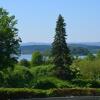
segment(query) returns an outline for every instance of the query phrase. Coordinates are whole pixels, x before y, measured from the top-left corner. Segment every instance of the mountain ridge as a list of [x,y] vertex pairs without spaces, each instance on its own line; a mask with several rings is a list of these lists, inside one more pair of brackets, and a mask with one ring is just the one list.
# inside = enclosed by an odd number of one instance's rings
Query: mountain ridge
[[[76,44],[83,45],[96,46],[100,46],[100,42],[76,42],[78,43],[72,42],[67,43],[70,44]],[[51,45],[53,43],[47,42],[49,43],[41,42],[28,42],[26,43],[22,43],[21,46],[36,45]]]

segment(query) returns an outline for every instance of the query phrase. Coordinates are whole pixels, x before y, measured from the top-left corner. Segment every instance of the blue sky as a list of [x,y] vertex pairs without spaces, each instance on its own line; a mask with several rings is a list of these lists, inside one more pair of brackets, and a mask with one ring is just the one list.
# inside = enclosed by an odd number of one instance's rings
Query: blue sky
[[17,26],[19,30],[19,35],[22,39],[23,42],[47,42],[45,43],[52,42],[53,40],[53,39],[55,32],[55,27],[57,18],[59,14],[62,14],[63,18],[64,17],[66,24],[67,22],[66,30],[68,35],[67,40],[69,42],[100,42],[100,0],[0,0],[0,7],[2,7],[8,11],[9,11],[11,15],[15,15],[18,22]]

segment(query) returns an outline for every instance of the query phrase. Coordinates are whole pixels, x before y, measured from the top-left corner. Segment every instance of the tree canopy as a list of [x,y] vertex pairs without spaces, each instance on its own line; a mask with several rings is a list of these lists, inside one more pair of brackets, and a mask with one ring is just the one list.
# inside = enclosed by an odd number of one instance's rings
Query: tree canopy
[[2,69],[6,67],[6,68],[9,67],[13,67],[13,65],[17,62],[17,58],[20,53],[20,48],[19,50],[21,40],[19,36],[18,38],[18,30],[15,26],[17,23],[16,19],[15,21],[15,16],[11,16],[8,14],[10,13],[5,10],[6,9],[0,8],[0,69]]

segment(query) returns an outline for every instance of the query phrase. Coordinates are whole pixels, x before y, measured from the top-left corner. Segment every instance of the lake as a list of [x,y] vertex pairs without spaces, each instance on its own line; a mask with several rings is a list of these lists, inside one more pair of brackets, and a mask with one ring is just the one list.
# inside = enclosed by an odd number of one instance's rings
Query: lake
[[26,59],[30,61],[32,56],[31,54],[21,54],[21,57],[20,55],[19,60],[24,59]]
[[[24,59],[26,59],[30,61],[32,56],[32,54],[21,54],[21,57],[20,55],[19,60]],[[82,58],[87,57],[85,55],[83,56],[79,56],[79,58]]]

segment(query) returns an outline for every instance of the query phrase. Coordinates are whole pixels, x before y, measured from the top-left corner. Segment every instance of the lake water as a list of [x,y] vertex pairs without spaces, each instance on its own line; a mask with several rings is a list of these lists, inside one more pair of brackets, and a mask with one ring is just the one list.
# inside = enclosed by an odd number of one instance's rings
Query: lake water
[[24,59],[31,60],[32,55],[30,54],[21,54],[21,57],[20,55],[19,60]]
[[[32,56],[31,54],[21,54],[21,57],[20,55],[19,60],[24,59],[26,59],[30,61]],[[83,58],[87,56],[85,56],[79,56],[79,58]]]

